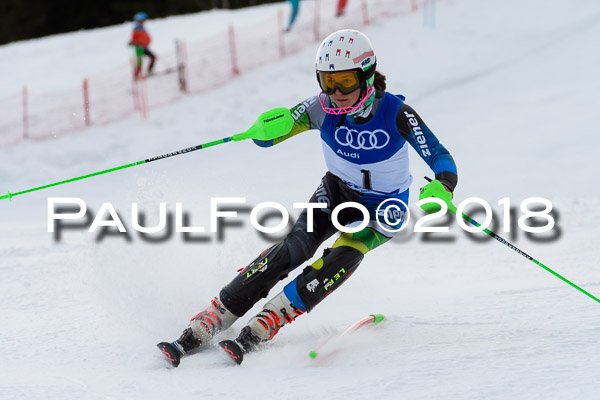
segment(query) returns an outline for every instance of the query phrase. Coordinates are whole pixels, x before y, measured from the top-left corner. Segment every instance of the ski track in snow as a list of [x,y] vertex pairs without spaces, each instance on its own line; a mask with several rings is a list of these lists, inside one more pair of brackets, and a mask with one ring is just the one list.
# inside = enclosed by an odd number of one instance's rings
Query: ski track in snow
[[[242,227],[225,229],[225,238],[185,243],[180,233],[159,244],[146,242],[136,233],[101,238],[82,229],[64,231],[59,243],[47,231],[47,197],[81,197],[95,213],[103,202],[112,202],[129,228],[133,201],[148,215],[148,224],[157,223],[158,204],[164,201],[172,212],[176,202],[182,202],[194,225],[208,226],[210,197],[246,197],[249,205],[275,200],[291,209],[292,202],[308,200],[325,170],[317,132],[306,133],[267,151],[248,143],[229,144],[17,197],[0,203],[0,340],[7,356],[0,365],[0,398],[42,399],[284,398],[481,399],[596,399],[599,392],[600,305],[493,239],[477,244],[453,223],[445,241],[425,242],[417,235],[401,235],[367,256],[353,278],[309,315],[301,317],[237,368],[215,348],[185,359],[177,370],[168,368],[154,346],[158,341],[175,339],[188,322],[236,272],[269,245],[250,228],[247,213]],[[421,13],[378,22],[363,29],[373,42],[391,93],[403,93],[457,160],[460,178],[455,201],[474,196],[486,199],[501,216],[497,201],[508,196],[516,207],[525,198],[538,196],[550,199],[558,213],[559,239],[544,243],[528,239],[522,232],[498,233],[538,260],[595,295],[600,296],[599,252],[600,194],[596,181],[598,71],[600,56],[593,50],[600,37],[600,5],[595,1],[496,1],[454,0],[437,3],[436,29],[423,28]],[[135,117],[50,140],[0,149],[0,193],[12,192],[123,164],[245,131],[259,113],[275,106],[291,106],[317,92],[313,69],[314,45],[298,54],[247,73],[215,91],[188,97],[175,105],[153,110],[146,122]],[[18,81],[27,75],[32,52],[40,64],[61,55],[83,32],[1,46],[12,67],[1,74],[4,82]],[[369,313],[383,313],[388,320],[344,338],[333,339],[323,346],[323,357],[308,359],[308,351]],[[414,179],[410,201],[415,202],[427,168],[411,149],[411,163]],[[84,33],[92,40],[104,43],[128,31],[129,25]],[[177,19],[153,20],[153,33],[177,30]],[[220,337],[234,337],[248,320],[245,316]],[[56,79],[66,79],[73,71],[56,71]],[[236,13],[256,19],[257,9]],[[202,21],[206,14],[184,17],[191,20]],[[247,315],[253,315],[264,304],[262,300]],[[86,64],[84,55],[72,65]]]

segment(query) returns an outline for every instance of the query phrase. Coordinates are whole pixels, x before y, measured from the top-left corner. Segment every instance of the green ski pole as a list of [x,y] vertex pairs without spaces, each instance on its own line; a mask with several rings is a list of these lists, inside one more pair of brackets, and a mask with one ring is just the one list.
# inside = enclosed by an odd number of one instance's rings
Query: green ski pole
[[27,193],[40,190],[74,181],[81,180],[115,171],[124,169],[175,156],[206,148],[233,141],[239,141],[247,139],[254,139],[267,141],[284,135],[290,131],[294,123],[290,110],[284,107],[278,107],[263,113],[259,116],[251,128],[244,132],[228,137],[157,156],[143,160],[100,171],[77,177],[41,186],[13,193],[9,191],[6,195],[0,196],[0,200],[7,199],[11,200],[13,197]]
[[[550,273],[594,300],[600,303],[600,299],[585,290],[556,272],[539,261],[535,259],[489,229],[486,228],[482,231],[487,234],[499,242],[505,245],[524,257],[536,264]],[[439,199],[445,202],[452,213],[456,215],[457,209],[452,202],[452,194],[443,187],[442,183],[436,180],[432,181],[429,178],[425,177],[430,183],[421,189],[419,200],[434,197]],[[439,204],[433,202],[424,204],[420,207],[425,211],[429,213],[437,212],[441,209]],[[477,227],[481,226],[477,221],[462,212],[462,218],[472,225]]]

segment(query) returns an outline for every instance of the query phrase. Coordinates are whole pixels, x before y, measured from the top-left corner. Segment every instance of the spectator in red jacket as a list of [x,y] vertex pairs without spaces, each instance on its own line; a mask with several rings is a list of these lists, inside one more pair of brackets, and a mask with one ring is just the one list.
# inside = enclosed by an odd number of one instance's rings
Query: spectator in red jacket
[[144,27],[144,22],[148,19],[148,15],[144,12],[140,12],[135,14],[134,18],[135,24],[130,42],[128,43],[135,47],[136,57],[136,62],[134,72],[134,77],[137,79],[141,74],[143,62],[143,56],[145,55],[150,58],[150,62],[148,66],[148,75],[152,75],[153,68],[157,57],[148,49],[151,39]]

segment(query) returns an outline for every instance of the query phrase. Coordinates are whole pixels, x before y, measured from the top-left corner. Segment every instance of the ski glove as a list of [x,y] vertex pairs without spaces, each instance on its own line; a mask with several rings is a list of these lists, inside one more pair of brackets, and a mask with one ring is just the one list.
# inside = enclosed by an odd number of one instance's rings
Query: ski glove
[[[431,181],[430,179],[426,178],[430,182],[420,189],[419,201],[420,200],[433,197],[440,199],[447,204],[449,209],[453,209],[452,198],[453,196],[451,191],[442,184],[439,180],[435,180]],[[433,213],[437,212],[441,210],[441,206],[436,203],[432,202],[430,203],[426,203],[420,206],[425,212],[429,213]]]

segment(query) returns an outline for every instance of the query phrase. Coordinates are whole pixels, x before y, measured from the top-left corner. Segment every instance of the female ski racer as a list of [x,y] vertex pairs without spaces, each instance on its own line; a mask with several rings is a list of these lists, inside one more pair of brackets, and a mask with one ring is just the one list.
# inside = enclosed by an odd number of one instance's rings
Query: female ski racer
[[[341,234],[331,248],[325,250],[322,257],[307,267],[265,304],[261,312],[250,319],[235,341],[224,341],[219,343],[236,362],[241,362],[244,353],[256,347],[259,343],[272,339],[282,327],[312,309],[350,277],[368,252],[385,243],[393,236],[392,228],[403,222],[403,212],[389,215],[384,223],[376,208],[385,200],[400,200],[407,204],[412,177],[409,170],[408,146],[412,146],[434,172],[436,180],[427,185],[436,185],[450,197],[457,183],[457,170],[452,157],[414,110],[404,102],[404,97],[385,92],[385,76],[376,70],[376,57],[369,39],[359,31],[346,29],[332,33],[319,46],[316,56],[316,74],[322,93],[306,100],[291,109],[295,122],[291,131],[278,138],[265,142],[255,141],[259,146],[270,147],[310,129],[319,129],[328,170],[310,199],[311,203],[324,203],[325,208],[303,211],[291,231],[283,241],[265,250],[226,285],[205,310],[194,316],[180,338],[173,343],[163,342],[157,346],[176,367],[181,357],[208,342],[219,332],[229,327],[261,299],[267,297],[271,288],[312,256],[321,244],[338,231],[332,223],[332,210],[343,202],[356,202],[365,206],[369,212],[368,226],[358,232]],[[342,226],[357,226],[363,221],[363,213],[354,208],[345,208],[336,218]]]

